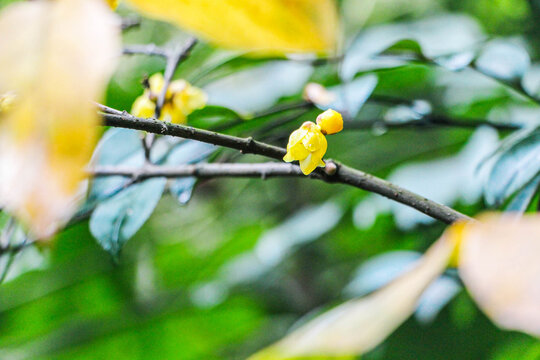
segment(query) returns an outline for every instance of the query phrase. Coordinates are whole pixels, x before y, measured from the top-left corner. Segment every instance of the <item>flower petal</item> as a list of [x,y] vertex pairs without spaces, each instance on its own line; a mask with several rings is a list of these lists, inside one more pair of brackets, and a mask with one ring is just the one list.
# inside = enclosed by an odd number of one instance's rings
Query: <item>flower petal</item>
[[302,171],[305,175],[308,175],[315,170],[319,163],[320,159],[315,158],[311,152],[304,160],[300,161],[300,167]]
[[140,95],[134,102],[131,110],[131,114],[137,117],[146,118],[150,118],[154,116],[155,112],[156,104],[145,95]]

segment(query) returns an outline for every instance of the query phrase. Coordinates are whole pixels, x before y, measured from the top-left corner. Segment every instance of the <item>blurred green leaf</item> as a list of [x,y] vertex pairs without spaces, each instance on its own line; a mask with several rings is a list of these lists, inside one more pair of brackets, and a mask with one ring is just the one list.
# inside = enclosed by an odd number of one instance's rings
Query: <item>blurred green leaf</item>
[[[95,151],[92,163],[97,166],[114,166],[118,165],[138,167],[144,165],[144,151],[142,146],[141,137],[138,131],[118,128],[112,128],[107,131],[101,139]],[[108,177],[96,178],[91,180],[90,190],[87,199],[86,207],[90,207],[94,205],[98,202],[110,196],[114,191],[119,189],[130,181],[128,178],[120,176],[112,176]]]
[[224,107],[218,106],[209,105],[201,109],[195,111],[189,115],[188,120],[189,125],[199,128],[205,129],[209,129],[213,127],[222,126],[241,119],[241,116],[232,110]]
[[499,79],[510,81],[515,81],[521,79],[528,69],[531,61],[528,53],[523,47],[518,44],[507,41],[495,40],[485,45],[475,63],[476,68],[486,75]]
[[538,160],[540,157],[540,128],[532,130],[526,130],[519,133],[503,142],[492,167],[484,190],[486,201],[492,205],[501,205],[506,199],[528,183],[540,172],[540,163]]
[[[191,140],[186,140],[175,146],[168,155],[165,164],[168,165],[182,165],[198,163],[203,161],[206,159],[216,150],[215,146],[209,144]],[[169,190],[173,195],[181,204],[185,204],[191,199],[193,188],[198,180],[194,177],[174,179],[169,186]]]
[[103,248],[116,258],[124,245],[140,228],[146,221],[152,213],[160,198],[164,190],[166,183],[166,178],[156,178],[147,180],[139,184],[133,185],[119,193],[113,197],[99,204],[92,214],[90,221],[90,229],[92,234],[98,241]]
[[533,199],[538,190],[540,183],[540,175],[537,175],[534,179],[530,181],[527,185],[517,192],[517,193],[511,201],[506,207],[506,210],[509,211],[521,213],[525,212]]

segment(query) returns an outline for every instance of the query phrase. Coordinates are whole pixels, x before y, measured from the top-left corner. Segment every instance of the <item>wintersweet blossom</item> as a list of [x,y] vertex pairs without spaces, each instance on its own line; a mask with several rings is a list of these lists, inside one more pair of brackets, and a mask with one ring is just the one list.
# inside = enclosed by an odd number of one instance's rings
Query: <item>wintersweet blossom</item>
[[[185,80],[176,80],[171,82],[167,90],[164,103],[161,111],[159,119],[165,121],[182,124],[186,123],[187,116],[197,109],[201,109],[206,105],[207,95],[199,88],[193,86]],[[148,79],[147,86],[143,94],[136,99],[133,103],[131,113],[136,116],[146,118],[154,116],[157,100],[164,86],[164,79],[162,74],[158,73],[153,75]]]
[[299,161],[302,172],[307,175],[314,171],[316,167],[325,165],[322,159],[327,149],[327,141],[325,137],[322,133],[320,127],[314,123],[309,121],[303,123],[301,127],[293,132],[290,136],[287,148],[287,154],[284,156],[283,161],[290,162],[297,160]]
[[341,114],[331,109],[330,109],[317,116],[317,124],[309,121],[303,123],[300,128],[291,133],[287,147],[287,152],[283,159],[285,162],[299,161],[300,167],[304,174],[308,175],[320,166],[326,166],[322,159],[326,152],[327,146],[326,134],[335,134],[343,129],[343,120]]

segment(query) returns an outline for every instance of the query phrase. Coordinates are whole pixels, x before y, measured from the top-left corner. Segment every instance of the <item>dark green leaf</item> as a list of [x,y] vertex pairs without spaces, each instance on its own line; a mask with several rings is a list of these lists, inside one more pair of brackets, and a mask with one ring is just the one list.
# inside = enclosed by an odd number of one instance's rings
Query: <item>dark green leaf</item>
[[207,129],[213,127],[225,125],[230,123],[241,119],[240,115],[233,111],[227,108],[219,106],[214,106],[210,105],[195,111],[189,115],[188,120],[189,125],[199,128]]

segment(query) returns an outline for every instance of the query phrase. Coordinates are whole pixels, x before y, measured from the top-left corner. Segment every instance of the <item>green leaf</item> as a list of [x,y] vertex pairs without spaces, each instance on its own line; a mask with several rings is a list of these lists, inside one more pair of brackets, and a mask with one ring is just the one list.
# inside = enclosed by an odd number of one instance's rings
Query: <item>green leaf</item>
[[[213,145],[192,140],[188,140],[180,143],[170,152],[165,162],[166,165],[182,165],[198,163],[207,159],[217,148]],[[190,199],[195,185],[198,180],[194,177],[178,178],[172,182],[169,187],[169,190],[174,197],[183,205],[187,203]]]
[[416,40],[410,39],[402,39],[393,44],[380,54],[394,54],[396,53],[401,54],[405,53],[414,55],[420,58],[424,58],[424,53],[423,55],[422,49],[420,45]]
[[523,77],[530,65],[530,57],[526,50],[520,45],[506,41],[498,40],[488,43],[474,64],[480,71],[489,76],[508,81],[517,80]]
[[[138,131],[118,128],[112,128],[105,133],[96,149],[92,163],[101,166],[115,166],[117,165],[138,167],[144,165],[144,152]],[[89,206],[110,196],[110,194],[123,186],[130,180],[125,177],[119,176],[112,176],[93,179],[88,197],[87,204]]]
[[506,140],[501,146],[502,151],[498,153],[498,157],[491,170],[485,188],[485,197],[487,202],[491,205],[501,205],[505,200],[532,180],[540,172],[540,133],[540,127],[531,131],[524,131]]
[[123,246],[142,226],[150,216],[160,199],[164,190],[166,183],[166,178],[157,178],[147,180],[139,184],[134,185],[123,191],[111,198],[99,204],[93,213],[90,220],[90,230],[92,234],[103,248],[116,258],[119,254]]
[[348,115],[354,118],[358,114],[360,110],[371,95],[376,87],[378,82],[377,76],[373,74],[369,74],[357,78],[349,82],[328,89],[330,93],[334,96],[334,100],[330,104],[322,106],[317,106],[325,110],[331,108]]
[[538,175],[524,187],[519,191],[507,206],[505,210],[515,212],[524,213],[536,194],[540,183],[540,175]]
[[199,128],[207,129],[212,127],[221,126],[241,119],[241,116],[232,110],[224,107],[218,106],[209,105],[201,109],[195,111],[189,115],[188,119],[188,123],[192,126]]

